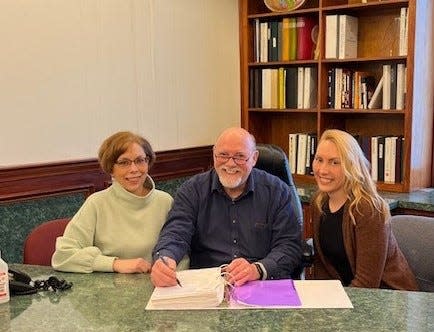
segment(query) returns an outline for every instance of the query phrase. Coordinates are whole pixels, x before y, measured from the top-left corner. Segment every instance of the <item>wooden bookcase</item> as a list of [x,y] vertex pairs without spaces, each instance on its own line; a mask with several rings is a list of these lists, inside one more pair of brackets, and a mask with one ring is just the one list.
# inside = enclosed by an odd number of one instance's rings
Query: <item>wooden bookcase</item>
[[[387,135],[402,135],[405,139],[405,146],[402,157],[403,177],[400,183],[377,182],[378,189],[383,191],[406,192],[431,185],[433,126],[433,42],[433,17],[434,7],[432,1],[398,0],[369,1],[365,3],[355,0],[309,0],[298,10],[287,12],[272,12],[264,5],[263,0],[239,0],[241,91],[241,125],[254,134],[258,142],[276,144],[288,151],[288,133],[313,132],[320,136],[323,131],[330,128],[336,128],[366,136]],[[333,109],[327,107],[327,75],[330,68],[343,67],[355,70],[371,71],[378,81],[381,76],[383,64],[405,63],[407,69],[406,80],[406,98],[404,110],[362,109]],[[249,108],[249,71],[253,69],[288,67],[298,67],[309,66],[317,68],[317,106],[309,109],[279,109]],[[254,62],[254,20],[267,21],[303,15],[313,16],[318,20],[319,28],[318,42],[319,54],[318,59],[272,62]],[[358,17],[359,24],[357,57],[349,59],[325,59],[325,27],[326,15],[345,14]],[[399,32],[399,19],[401,6],[408,8],[408,50],[406,56],[398,56]],[[294,175],[295,183],[314,182],[312,175]]]

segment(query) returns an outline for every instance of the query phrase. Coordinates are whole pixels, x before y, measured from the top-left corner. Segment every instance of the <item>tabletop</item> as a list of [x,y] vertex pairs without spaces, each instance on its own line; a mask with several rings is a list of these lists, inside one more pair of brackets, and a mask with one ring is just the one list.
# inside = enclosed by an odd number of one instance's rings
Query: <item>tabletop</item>
[[350,288],[345,289],[353,304],[354,309],[263,309],[229,310],[161,311],[146,311],[145,308],[153,288],[148,274],[94,273],[90,274],[62,273],[54,271],[49,267],[14,264],[10,266],[28,273],[33,280],[46,278],[52,275],[73,282],[72,289],[61,292],[45,291],[33,295],[13,296],[8,304],[0,304],[0,331],[193,331],[299,331],[307,329],[315,331],[434,331],[434,293]]

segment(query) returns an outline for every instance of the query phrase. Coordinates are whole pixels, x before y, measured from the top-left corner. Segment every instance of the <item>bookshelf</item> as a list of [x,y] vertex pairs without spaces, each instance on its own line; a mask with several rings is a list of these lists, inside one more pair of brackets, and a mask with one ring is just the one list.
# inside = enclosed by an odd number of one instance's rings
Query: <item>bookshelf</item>
[[[280,146],[285,151],[289,151],[288,134],[293,133],[314,133],[319,137],[324,130],[331,128],[338,128],[359,136],[403,136],[405,141],[401,156],[402,177],[400,181],[377,181],[377,186],[380,191],[407,192],[430,186],[431,182],[433,127],[433,61],[432,48],[434,7],[432,1],[400,0],[370,1],[364,3],[360,0],[310,0],[296,10],[288,12],[272,12],[264,5],[263,0],[239,0],[241,92],[241,125],[250,131],[260,143],[272,143]],[[370,72],[377,84],[383,75],[383,65],[393,65],[402,64],[406,66],[406,75],[403,83],[406,89],[405,102],[403,109],[390,108],[386,110],[381,107],[369,109],[357,108],[331,108],[327,101],[330,94],[328,81],[331,69],[342,68],[352,71]],[[263,61],[258,57],[256,49],[257,22],[281,21],[285,18],[302,17],[313,17],[318,23],[317,56],[308,60]],[[262,85],[255,81],[254,70],[261,72],[265,69],[293,68],[310,67],[315,69],[316,81],[316,105],[308,108],[287,108],[281,105],[264,108],[253,100]],[[358,18],[357,57],[341,59],[325,58],[326,38],[326,17],[330,15],[350,15]],[[400,55],[400,16],[402,7],[407,8],[407,55]],[[313,175],[292,174],[296,183],[314,183]]]

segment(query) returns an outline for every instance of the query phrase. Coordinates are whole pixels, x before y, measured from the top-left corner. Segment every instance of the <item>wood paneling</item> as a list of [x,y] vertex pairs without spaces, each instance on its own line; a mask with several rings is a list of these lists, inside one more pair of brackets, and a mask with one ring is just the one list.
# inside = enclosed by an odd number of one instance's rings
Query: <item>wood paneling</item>
[[[19,166],[15,167],[0,168],[0,202],[11,202],[75,192],[83,192],[87,195],[107,187],[110,182],[110,176],[104,173],[100,168],[97,159],[83,160]],[[212,165],[212,146],[200,147],[157,152],[157,160],[150,172],[155,181],[172,179],[195,174],[208,170]]]

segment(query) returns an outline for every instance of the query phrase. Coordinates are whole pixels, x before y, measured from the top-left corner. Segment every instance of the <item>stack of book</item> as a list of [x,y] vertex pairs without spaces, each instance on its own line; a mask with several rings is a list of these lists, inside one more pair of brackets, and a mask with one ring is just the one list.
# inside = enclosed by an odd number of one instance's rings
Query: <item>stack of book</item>
[[394,109],[401,110],[405,108],[406,84],[406,66],[402,62],[397,64],[385,64],[382,66],[383,72],[380,80],[376,87],[368,107],[370,109],[380,108],[386,110]]
[[372,73],[363,71],[352,70],[344,68],[332,68],[328,70],[328,79],[327,84],[328,88],[327,103],[328,108],[341,109],[345,108],[348,109],[367,109],[373,95],[375,87],[375,79]]
[[358,18],[348,15],[337,15],[327,15],[326,18],[325,45],[325,58],[336,58],[340,59],[357,58],[358,33]]
[[313,159],[316,151],[318,139],[316,133],[289,133],[289,145],[288,158],[290,165],[291,171],[293,174],[308,175],[313,175],[312,165]]
[[279,68],[251,69],[249,73],[249,108],[282,109],[307,109],[316,107],[317,103],[317,67],[290,67],[288,68]]
[[254,48],[254,62],[260,62],[289,61],[294,60],[307,60],[317,58],[318,54],[317,50],[318,24],[317,18],[309,16],[302,16],[298,17],[289,17],[278,20],[264,21],[257,19],[253,20],[254,27],[253,32]]

